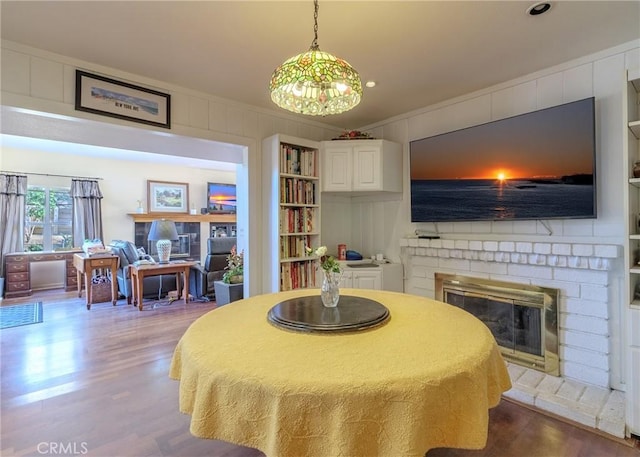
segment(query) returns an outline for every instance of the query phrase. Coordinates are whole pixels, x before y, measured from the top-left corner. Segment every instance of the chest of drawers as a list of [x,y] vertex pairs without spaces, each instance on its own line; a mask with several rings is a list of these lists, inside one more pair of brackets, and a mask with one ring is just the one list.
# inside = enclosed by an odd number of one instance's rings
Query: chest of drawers
[[24,254],[9,254],[5,256],[6,291],[4,295],[8,298],[26,296],[31,295],[30,270],[29,257]]

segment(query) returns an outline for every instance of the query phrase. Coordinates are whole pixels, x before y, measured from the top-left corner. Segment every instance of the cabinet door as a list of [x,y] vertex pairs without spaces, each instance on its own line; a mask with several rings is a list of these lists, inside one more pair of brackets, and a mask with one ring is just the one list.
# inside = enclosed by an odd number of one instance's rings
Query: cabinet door
[[336,148],[326,148],[322,155],[322,161],[323,165],[322,174],[322,187],[324,191],[350,191],[352,187],[352,172],[351,151],[351,147],[338,147]]
[[344,271],[343,274],[342,280],[340,284],[340,287],[351,288],[353,288],[353,272],[351,271]]
[[362,289],[381,290],[382,286],[382,275],[381,271],[359,271],[353,273],[353,287],[356,288]]
[[366,146],[357,146],[353,148],[353,181],[352,190],[359,191],[382,190],[381,169],[381,148],[378,144]]

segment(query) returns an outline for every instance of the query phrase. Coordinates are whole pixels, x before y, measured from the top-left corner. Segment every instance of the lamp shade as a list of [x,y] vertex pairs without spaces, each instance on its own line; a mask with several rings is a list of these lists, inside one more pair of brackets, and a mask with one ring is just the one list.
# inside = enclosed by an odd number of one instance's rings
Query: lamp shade
[[153,221],[148,236],[148,240],[152,241],[165,240],[176,241],[179,239],[177,229],[175,223],[172,221],[164,219]]
[[179,239],[178,236],[177,229],[173,221],[163,219],[159,220],[153,221],[149,232],[148,239],[150,241],[157,241],[156,245],[158,253],[159,263],[168,263],[170,258],[171,250],[171,241],[175,241]]
[[349,110],[360,102],[362,95],[362,87],[359,75],[346,61],[318,49],[313,49],[289,59],[279,66],[273,73],[270,84],[270,88],[272,101],[282,108],[298,113],[310,115],[327,115],[338,114]]

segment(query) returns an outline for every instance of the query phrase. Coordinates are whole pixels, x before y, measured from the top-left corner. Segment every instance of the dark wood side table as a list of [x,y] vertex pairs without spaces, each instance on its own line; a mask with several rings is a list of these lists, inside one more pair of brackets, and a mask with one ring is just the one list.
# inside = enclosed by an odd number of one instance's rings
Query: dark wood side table
[[[129,270],[132,287],[132,292],[134,305],[137,305],[141,312],[143,309],[143,283],[144,277],[161,275],[166,274],[183,274],[183,287],[182,296],[186,304],[189,302],[189,276],[191,267],[197,264],[197,262],[175,262],[177,263],[159,264],[145,264],[139,265],[129,264]],[[175,284],[179,284],[178,280]]]
[[76,269],[77,273],[78,297],[81,297],[82,287],[82,276],[84,276],[84,281],[86,293],[86,306],[89,311],[92,301],[92,279],[93,271],[99,269],[109,269],[111,273],[112,302],[115,307],[117,300],[117,270],[119,262],[119,257],[115,255],[88,256],[84,253],[74,254],[73,260],[73,264]]

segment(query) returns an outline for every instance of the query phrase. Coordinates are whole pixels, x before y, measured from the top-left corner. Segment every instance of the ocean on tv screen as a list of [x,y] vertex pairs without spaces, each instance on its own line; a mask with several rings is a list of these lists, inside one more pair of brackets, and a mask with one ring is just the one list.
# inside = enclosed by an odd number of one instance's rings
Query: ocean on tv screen
[[494,180],[411,180],[411,222],[436,222],[470,220],[554,219],[561,218],[595,218],[594,184],[570,184],[559,182],[537,182],[529,180],[511,180],[507,182],[501,182]]
[[413,222],[490,220],[584,218],[596,218],[596,187],[595,98],[585,99],[444,133],[410,142],[411,213]]

